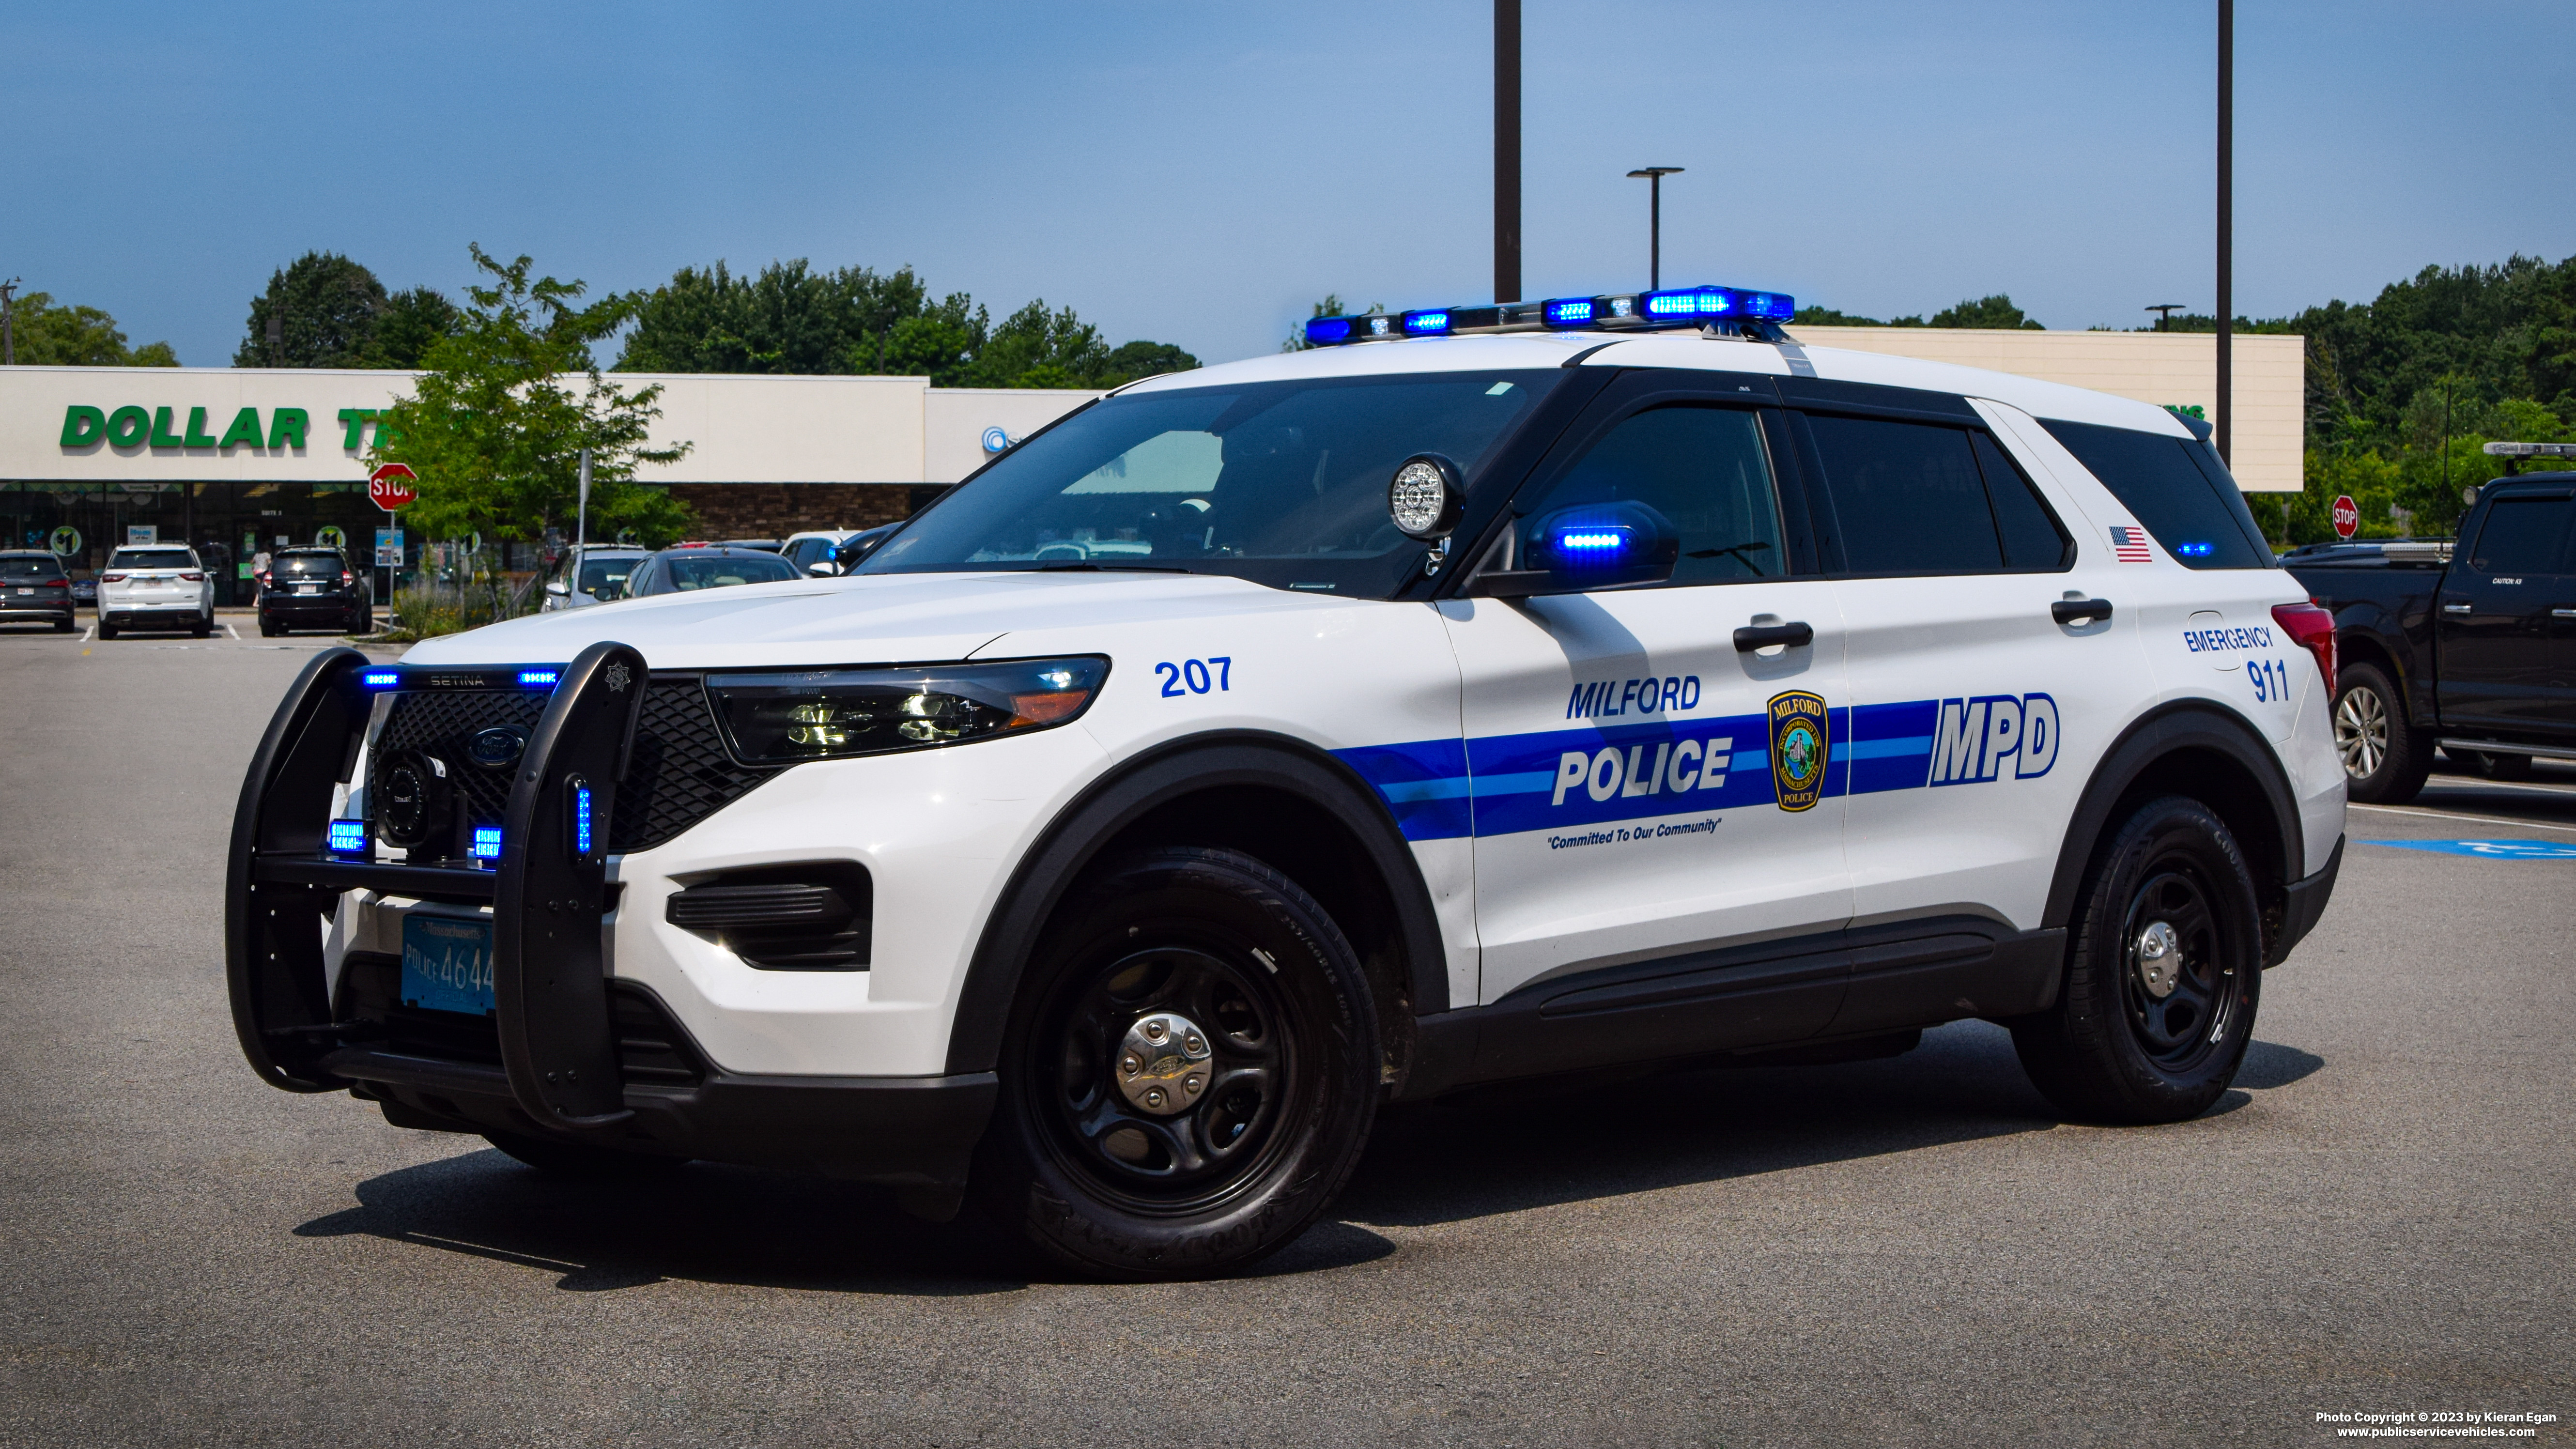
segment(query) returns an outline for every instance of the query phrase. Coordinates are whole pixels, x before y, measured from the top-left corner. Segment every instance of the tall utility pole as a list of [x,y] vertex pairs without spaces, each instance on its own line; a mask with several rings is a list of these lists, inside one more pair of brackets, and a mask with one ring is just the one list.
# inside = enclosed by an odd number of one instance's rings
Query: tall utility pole
[[1519,300],[1522,286],[1521,209],[1521,14],[1519,0],[1494,0],[1494,291],[1497,304]]
[[14,365],[13,297],[21,279],[14,276],[5,283],[0,283],[0,365]]
[[1648,179],[1650,183],[1650,277],[1649,290],[1660,289],[1660,182],[1663,176],[1681,173],[1685,167],[1656,166],[1629,171],[1627,177]]
[[2218,0],[2217,148],[2216,389],[2215,446],[2223,462],[2230,462],[2232,451],[2232,230],[2233,26],[2234,0]]

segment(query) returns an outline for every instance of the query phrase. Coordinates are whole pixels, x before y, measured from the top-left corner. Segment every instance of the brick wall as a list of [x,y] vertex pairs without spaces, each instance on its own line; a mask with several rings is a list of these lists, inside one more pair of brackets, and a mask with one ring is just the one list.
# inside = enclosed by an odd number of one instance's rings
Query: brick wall
[[939,490],[900,484],[684,484],[672,486],[671,495],[694,509],[699,521],[694,536],[709,539],[742,538],[786,538],[793,533],[829,529],[858,529],[899,521]]

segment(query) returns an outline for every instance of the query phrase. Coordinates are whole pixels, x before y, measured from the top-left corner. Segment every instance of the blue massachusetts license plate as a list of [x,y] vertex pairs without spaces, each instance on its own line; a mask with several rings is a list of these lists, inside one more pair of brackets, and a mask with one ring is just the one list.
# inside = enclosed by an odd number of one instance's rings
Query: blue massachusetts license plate
[[405,1007],[485,1015],[494,1011],[493,930],[490,921],[414,914],[404,919],[400,995]]

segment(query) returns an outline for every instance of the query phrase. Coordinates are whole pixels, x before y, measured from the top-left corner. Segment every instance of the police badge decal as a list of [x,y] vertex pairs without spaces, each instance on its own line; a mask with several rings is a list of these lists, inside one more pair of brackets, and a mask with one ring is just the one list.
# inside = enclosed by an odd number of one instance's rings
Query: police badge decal
[[1812,807],[1821,796],[1829,748],[1828,712],[1824,699],[1812,693],[1793,691],[1774,696],[1767,704],[1771,764],[1778,806],[1783,811],[1801,811]]

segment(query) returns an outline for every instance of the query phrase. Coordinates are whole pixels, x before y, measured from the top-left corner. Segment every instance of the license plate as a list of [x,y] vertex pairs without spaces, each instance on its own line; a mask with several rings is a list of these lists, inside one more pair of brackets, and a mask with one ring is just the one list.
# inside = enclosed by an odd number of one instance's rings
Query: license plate
[[317,594],[323,591],[320,585],[297,585],[294,591],[299,594]]
[[404,919],[400,995],[405,1007],[486,1015],[495,1011],[493,975],[493,927],[489,921],[413,914]]

